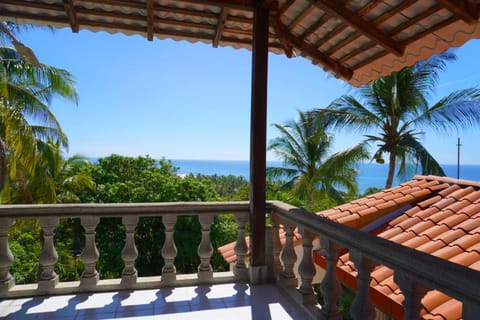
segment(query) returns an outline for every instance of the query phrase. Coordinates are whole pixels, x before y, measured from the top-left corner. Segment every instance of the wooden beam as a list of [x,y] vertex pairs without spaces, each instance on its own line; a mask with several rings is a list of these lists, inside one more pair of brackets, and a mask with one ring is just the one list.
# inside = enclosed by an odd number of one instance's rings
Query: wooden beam
[[254,10],[256,5],[256,1],[254,0],[223,0],[225,1],[219,0],[175,0],[178,1],[185,2],[196,3],[204,5],[212,5],[220,7],[225,7],[233,9],[248,10],[252,11]]
[[63,0],[64,6],[64,8],[67,14],[72,32],[77,33],[78,33],[79,29],[79,24],[75,10],[74,3],[75,0]]
[[448,0],[436,0],[440,5],[454,14],[467,23],[471,25],[477,23],[479,18],[479,14],[478,7],[469,1],[465,0],[454,0],[456,1]]
[[155,5],[154,0],[147,0],[146,2],[147,16],[147,38],[149,41],[153,41],[154,31],[154,7]]
[[287,31],[289,31],[291,30],[305,19],[315,8],[315,6],[311,5],[310,5],[300,13],[287,27]]
[[285,37],[286,32],[281,20],[280,15],[278,11],[278,1],[276,1],[271,6],[272,10],[270,10],[270,24],[271,24],[278,39],[285,53],[288,58],[292,58],[293,56],[293,52],[292,47],[288,42]]
[[259,6],[254,12],[252,51],[251,112],[250,147],[250,228],[251,232],[250,261],[253,270],[266,265],[266,252],[265,231],[266,223],[265,219],[266,209],[266,161],[267,129],[267,100],[268,58],[268,44],[269,14],[268,10]]
[[402,56],[405,48],[404,46],[396,42],[390,37],[377,28],[372,24],[363,19],[353,12],[344,6],[339,6],[335,1],[315,0],[309,0],[309,1],[328,14],[342,21],[362,33],[373,41],[384,48],[388,51],[398,56]]
[[284,34],[286,40],[294,47],[298,49],[308,55],[315,60],[318,61],[325,66],[325,68],[330,70],[340,77],[346,80],[350,80],[352,78],[353,74],[352,70],[351,70],[319,51],[314,47],[302,41],[296,37],[288,33]]
[[214,48],[217,48],[223,32],[228,16],[229,12],[229,9],[224,7],[221,11],[220,15],[218,19],[217,27],[215,33],[214,39],[213,40],[213,44],[212,44]]

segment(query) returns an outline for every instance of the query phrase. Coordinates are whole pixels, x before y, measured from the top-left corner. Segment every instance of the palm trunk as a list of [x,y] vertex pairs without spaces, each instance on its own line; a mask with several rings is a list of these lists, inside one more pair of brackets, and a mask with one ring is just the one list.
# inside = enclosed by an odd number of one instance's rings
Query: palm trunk
[[397,152],[393,151],[391,153],[390,151],[389,162],[389,169],[386,182],[385,189],[391,188],[392,187],[395,171],[396,153]]

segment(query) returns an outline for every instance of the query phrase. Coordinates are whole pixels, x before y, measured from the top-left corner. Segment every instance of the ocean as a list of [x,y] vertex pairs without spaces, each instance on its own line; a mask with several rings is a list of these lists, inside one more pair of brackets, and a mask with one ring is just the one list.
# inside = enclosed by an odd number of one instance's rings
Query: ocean
[[[179,174],[184,174],[225,175],[241,176],[248,180],[249,178],[249,161],[206,160],[172,160],[172,163],[179,168]],[[363,163],[358,166],[359,174],[357,180],[359,187],[359,192],[362,193],[369,187],[384,188],[388,168],[388,164]],[[460,178],[468,180],[480,181],[480,165],[461,165],[460,170]],[[442,165],[446,175],[453,178],[457,178],[457,165]],[[408,180],[415,174],[413,171],[406,177],[400,180],[396,179],[393,183],[396,185]],[[283,162],[275,161],[269,161],[266,166],[281,166]]]

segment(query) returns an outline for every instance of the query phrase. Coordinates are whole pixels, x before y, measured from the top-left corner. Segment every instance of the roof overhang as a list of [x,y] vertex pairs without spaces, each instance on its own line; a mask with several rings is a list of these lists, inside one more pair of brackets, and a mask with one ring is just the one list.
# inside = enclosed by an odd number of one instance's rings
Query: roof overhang
[[269,49],[273,53],[305,57],[317,65],[356,86],[367,83],[379,77],[413,64],[432,55],[460,45],[473,38],[480,38],[479,15],[479,0],[362,0],[358,1],[300,0],[259,1],[249,0],[99,0],[2,0],[0,4],[0,19],[22,24],[49,25],[61,28],[70,27],[74,33],[84,29],[95,31],[141,35],[150,40],[157,38],[209,43],[214,47],[223,46],[251,49],[252,41],[253,12],[256,5],[270,8]]

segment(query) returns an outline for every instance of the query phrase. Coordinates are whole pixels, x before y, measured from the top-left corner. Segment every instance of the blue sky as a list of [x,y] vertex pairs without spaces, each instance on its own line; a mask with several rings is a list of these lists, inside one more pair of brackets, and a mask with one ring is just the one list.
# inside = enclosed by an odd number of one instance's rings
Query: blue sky
[[[154,39],[152,43],[141,37],[84,31],[74,34],[68,28],[52,32],[47,29],[33,29],[22,34],[18,37],[34,50],[41,62],[68,70],[76,77],[80,98],[78,107],[58,99],[51,106],[69,138],[69,155],[78,154],[90,157],[101,157],[113,153],[134,156],[147,154],[155,158],[165,157],[169,159],[247,160],[249,156],[251,53],[244,49],[216,48],[206,44]],[[281,55],[269,54],[268,119],[268,140],[273,139],[278,133],[271,123],[283,123],[296,117],[297,111],[326,106],[334,99],[353,90],[348,84],[329,75],[303,58],[287,58]],[[434,101],[457,89],[478,86],[480,82],[480,41],[471,41],[455,51],[459,60],[451,64],[447,72],[443,73]],[[480,127],[465,132],[440,135],[430,132],[425,133],[422,141],[440,163],[455,164],[457,160],[457,136],[462,139],[461,159],[463,164],[480,164],[478,142]],[[357,133],[336,134],[335,150],[347,149],[362,138]],[[273,154],[268,154],[269,160],[276,160]]]

